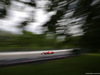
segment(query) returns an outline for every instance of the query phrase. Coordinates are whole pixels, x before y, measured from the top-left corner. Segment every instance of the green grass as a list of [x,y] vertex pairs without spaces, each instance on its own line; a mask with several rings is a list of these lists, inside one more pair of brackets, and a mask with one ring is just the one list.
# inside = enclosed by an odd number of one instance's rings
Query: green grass
[[85,55],[74,57],[73,57],[62,59],[50,61],[44,63],[38,64],[27,64],[14,66],[8,67],[0,68],[0,75],[87,75],[84,73],[100,73],[100,54],[85,54]]

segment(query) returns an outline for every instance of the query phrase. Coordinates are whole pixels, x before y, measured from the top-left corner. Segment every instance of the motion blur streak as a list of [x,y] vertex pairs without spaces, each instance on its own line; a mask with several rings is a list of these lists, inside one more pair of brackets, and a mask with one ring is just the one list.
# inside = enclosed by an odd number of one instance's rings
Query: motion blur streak
[[19,55],[22,54],[20,55],[25,54],[35,54],[45,52],[50,51],[57,52],[70,51],[74,49],[66,49],[64,50],[53,50],[41,51],[31,51],[19,52],[2,52],[1,51],[0,56],[3,55]]

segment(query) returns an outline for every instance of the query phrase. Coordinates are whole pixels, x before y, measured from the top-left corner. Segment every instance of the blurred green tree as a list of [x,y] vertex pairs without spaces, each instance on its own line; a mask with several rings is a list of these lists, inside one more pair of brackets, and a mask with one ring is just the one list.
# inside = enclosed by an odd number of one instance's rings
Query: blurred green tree
[[0,18],[5,18],[7,14],[7,10],[9,7],[11,3],[11,1],[9,0],[0,0]]
[[90,49],[92,52],[98,52],[100,48],[100,34],[99,36],[100,32],[100,1],[98,0],[80,0],[78,3],[77,7],[74,14],[75,17],[81,17],[81,18],[85,17],[85,21],[82,27],[84,34],[81,39],[80,41],[81,47]]

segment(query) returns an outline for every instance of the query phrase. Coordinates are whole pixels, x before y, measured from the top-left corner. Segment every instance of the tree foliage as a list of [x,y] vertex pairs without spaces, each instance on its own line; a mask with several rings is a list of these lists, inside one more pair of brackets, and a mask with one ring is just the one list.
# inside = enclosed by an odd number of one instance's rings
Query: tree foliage
[[97,1],[93,0],[80,0],[80,1],[77,6],[77,8],[74,15],[75,16],[84,18],[82,17],[86,17],[85,22],[82,27],[84,34],[81,39],[81,47],[88,48],[92,50],[94,52],[98,51],[100,48],[100,38],[99,40],[100,36],[99,34],[100,32],[100,1],[96,0]]
[[[55,34],[55,37],[60,36],[66,36],[65,40],[59,44],[58,44],[55,46],[59,45],[59,46],[64,44],[73,45],[73,47],[79,47],[90,49],[94,51],[92,52],[98,51],[100,48],[100,34],[99,36],[100,30],[100,1],[98,0],[49,0],[51,3],[48,4],[48,8],[46,7],[48,9],[44,9],[48,12],[52,12],[52,11],[56,12],[52,17],[51,15],[51,19],[43,25],[44,29],[45,27],[48,29],[45,33],[47,36],[48,32],[51,32],[53,34]],[[44,46],[53,45],[51,44],[55,45],[55,43],[52,43],[50,39],[48,41],[43,35],[42,37],[39,35],[34,35],[26,32],[25,27],[31,22],[29,21],[30,17],[29,16],[25,21],[21,22],[19,26],[18,27],[22,29],[23,33],[23,35],[19,37],[18,36],[17,42],[14,42],[18,45],[28,46],[32,46],[34,41],[35,45],[40,45]],[[0,17],[1,19],[6,17],[8,8],[10,7],[11,3],[12,0],[0,0]],[[69,33],[69,28],[73,26],[78,26],[76,25],[80,25],[82,30],[83,30],[83,35],[79,36],[73,37],[71,33]],[[29,6],[37,8],[36,2],[37,1],[33,0],[28,1],[14,0],[20,2]],[[39,42],[39,40],[42,43],[41,45]],[[56,39],[52,39],[53,41]],[[45,38],[46,40],[46,41],[44,40]],[[32,16],[34,13],[31,15]],[[32,18],[31,20],[33,20]],[[37,39],[38,37],[38,41]],[[33,40],[34,39],[36,40]],[[41,39],[43,40],[40,40]]]
[[11,3],[11,1],[9,0],[0,0],[0,18],[5,18],[5,17],[7,14],[7,10],[9,7]]
[[[70,25],[74,25],[74,26],[78,24],[82,25],[81,29],[83,30],[83,34],[79,42],[81,47],[83,48],[87,48],[91,50],[91,51],[93,50],[95,52],[99,50],[100,48],[100,38],[99,40],[100,36],[99,34],[100,32],[100,1],[98,0],[62,0],[64,1],[55,0],[54,2],[51,0],[53,3],[51,7],[51,9],[53,9],[57,11],[56,15],[52,16],[51,20],[47,22],[44,26],[47,26],[49,31],[52,31],[56,33],[57,30],[55,30],[59,27],[62,27],[64,28],[58,30],[66,30],[67,32],[69,31],[65,29],[67,29],[68,24],[67,24],[63,27],[63,23],[62,25],[57,25],[58,21],[62,19],[63,15],[65,15],[67,12],[68,11],[70,10],[72,12],[71,10],[74,10],[74,12],[73,16],[66,18],[66,20],[65,20],[66,22],[69,18],[73,19],[71,18],[81,18],[81,20],[78,20],[74,22],[71,22]],[[69,40],[67,40],[69,39],[65,40],[65,43],[68,43]],[[69,38],[67,37],[68,35],[67,33],[66,36],[67,34],[66,38]],[[64,32],[61,33],[64,35]],[[71,39],[70,42],[72,42]]]

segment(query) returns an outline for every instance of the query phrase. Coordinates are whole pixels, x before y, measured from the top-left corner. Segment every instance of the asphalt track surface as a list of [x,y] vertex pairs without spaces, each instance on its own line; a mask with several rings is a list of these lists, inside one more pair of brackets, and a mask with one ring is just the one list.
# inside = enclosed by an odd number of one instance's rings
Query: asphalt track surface
[[[32,62],[41,61],[54,59],[67,57],[71,55],[72,54],[72,50],[74,49],[66,49],[62,50],[54,50],[40,51],[31,51],[17,52],[0,52],[0,67],[14,64],[18,64],[23,63]],[[45,52],[49,52],[47,51],[52,51],[55,53],[51,54],[41,55],[41,53]]]

